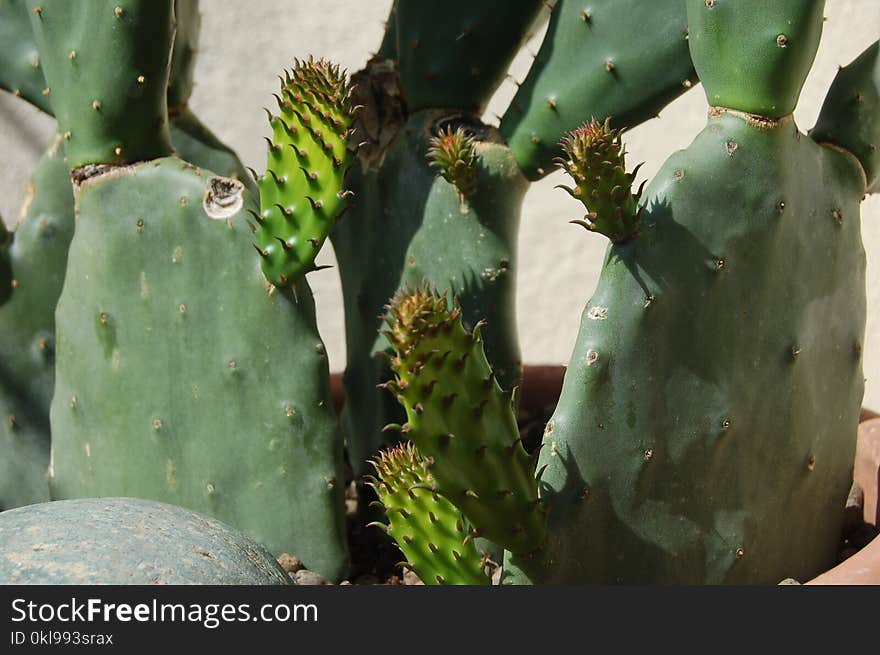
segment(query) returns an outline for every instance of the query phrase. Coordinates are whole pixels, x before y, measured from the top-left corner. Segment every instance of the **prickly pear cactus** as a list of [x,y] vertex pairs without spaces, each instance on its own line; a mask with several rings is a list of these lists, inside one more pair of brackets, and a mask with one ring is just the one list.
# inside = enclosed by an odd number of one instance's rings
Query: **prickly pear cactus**
[[503,79],[514,56],[538,18],[544,5],[543,0],[483,0],[476,2],[453,0],[426,2],[422,0],[396,0],[391,13],[388,31],[393,42],[400,79],[410,111],[432,108],[446,108],[453,111],[480,112]]
[[406,563],[426,584],[457,585],[488,585],[489,579],[484,572],[485,560],[475,546],[473,533],[468,529],[461,512],[438,492],[427,463],[413,444],[404,444],[380,453],[373,463],[378,476],[372,483],[387,518],[387,523],[379,522],[371,524],[384,530],[393,537],[407,559]]
[[[67,261],[67,252],[74,229],[74,197],[59,135],[40,162],[29,185],[21,218],[16,230],[16,244],[8,250],[15,267],[15,293],[9,283],[3,287],[14,296],[7,307],[0,308],[0,388],[0,415],[7,420],[0,422],[0,466],[4,472],[0,477],[0,509],[49,500],[46,473],[49,462],[49,409],[54,385],[55,308],[62,289]],[[199,24],[196,0],[175,0],[176,33],[168,91],[172,142],[177,153],[185,160],[223,175],[240,179],[254,192],[257,188],[235,154],[209,131],[186,106],[191,91]],[[14,34],[17,49],[36,52],[29,22]],[[17,8],[27,18],[27,8],[20,1]],[[39,68],[40,87],[45,85]],[[4,42],[4,47],[12,47],[12,40]]]
[[59,136],[41,160],[30,182],[22,212],[9,253],[13,275],[10,300],[0,308],[0,455],[0,508],[5,509],[48,500],[49,496],[46,474],[49,461],[49,407],[53,393],[55,354],[55,333],[54,310],[63,285],[69,244],[74,230],[73,194]]
[[[315,323],[313,299],[305,282],[285,293],[266,283],[254,254],[244,208],[253,202],[239,181],[220,177],[171,155],[164,135],[166,120],[120,126],[76,109],[59,122],[74,135],[65,142],[75,184],[78,223],[69,253],[67,281],[58,304],[56,385],[51,414],[54,441],[49,483],[55,498],[125,494],[169,502],[213,515],[232,524],[274,552],[292,552],[328,579],[338,579],[346,572],[340,442],[330,400],[327,360]],[[135,68],[108,79],[86,70],[79,72],[91,88],[75,90],[101,100],[109,116],[142,115],[163,106],[172,30],[170,2],[129,0],[110,13],[102,2],[78,3],[76,8],[56,0],[43,0],[32,21],[50,88],[67,89],[52,78],[64,75],[69,51],[81,52],[80,65],[96,63],[92,48],[124,65],[145,55],[135,46],[142,33],[151,35],[147,49],[166,61],[149,63],[165,75],[134,97],[123,92],[137,77]],[[125,157],[153,151],[166,156],[140,163]],[[86,34],[68,28],[74,20],[97,26]],[[77,134],[91,135],[86,148],[75,144]],[[66,108],[70,99],[57,93],[52,98]],[[129,135],[138,148],[127,147]]]
[[271,555],[256,543],[233,528],[207,516],[171,505],[131,498],[100,498],[42,503],[0,513],[0,584],[105,585],[201,584],[286,585],[291,581]]
[[406,409],[407,421],[401,426],[392,426],[414,442],[429,460],[428,469],[437,481],[437,489],[460,509],[481,535],[514,552],[529,553],[541,546],[544,535],[544,510],[537,496],[533,461],[522,447],[511,397],[501,389],[484,354],[479,323],[471,333],[462,326],[460,307],[449,308],[446,297],[424,286],[417,289],[402,289],[392,301],[386,319],[390,329],[386,333],[396,352],[390,363],[396,377],[385,386]]
[[850,64],[840,69],[827,96],[818,120],[810,135],[817,143],[834,144],[855,155],[863,166],[867,179],[867,187],[874,192],[880,192],[876,185],[880,172],[880,120],[876,119],[880,111],[880,42],[875,42]]
[[[537,558],[507,557],[506,582],[775,583],[787,577],[806,579],[834,562],[851,472],[863,383],[861,350],[865,327],[865,260],[860,236],[859,203],[867,188],[863,166],[841,143],[827,148],[800,133],[791,115],[759,116],[743,110],[794,105],[790,94],[802,84],[817,47],[822,18],[821,2],[688,1],[692,52],[712,104],[707,126],[689,147],[670,158],[644,192],[639,236],[610,248],[598,287],[585,310],[557,409],[547,426],[538,466],[546,465],[541,494],[549,509],[548,548]],[[717,107],[715,91],[732,70],[742,72],[742,87],[721,95],[735,106]],[[785,47],[785,70],[748,59],[771,48]],[[779,76],[787,79],[758,107],[748,99]],[[825,107],[845,102],[851,83],[834,87]],[[741,48],[725,50],[714,40],[729,40],[733,34],[745,39]],[[858,86],[876,89],[877,77],[859,80]],[[880,118],[876,109],[868,117],[872,128]],[[758,13],[766,27],[753,30]]]
[[0,88],[25,99],[32,104],[45,111],[49,111],[49,95],[45,83],[36,46],[32,39],[28,38],[30,31],[28,0],[0,0]]
[[[692,86],[696,79],[688,48],[685,0],[592,0],[587,3],[577,0],[557,0],[552,11],[546,36],[527,76],[502,119],[500,129],[526,176],[533,181],[552,172],[554,158],[562,155],[559,139],[591,118],[603,121],[610,116],[615,128],[631,127],[653,117],[665,106]],[[638,38],[632,38],[634,24],[639,26]]]
[[[504,389],[517,385],[522,370],[516,329],[514,276],[517,234],[521,203],[527,184],[506,147],[498,141],[497,131],[470,117],[447,118],[442,112],[427,111],[413,114],[389,149],[381,173],[362,176],[357,168],[353,171],[353,185],[360,189],[349,212],[332,236],[340,267],[346,311],[347,370],[345,374],[346,404],[343,416],[354,470],[361,474],[371,453],[395,436],[381,431],[384,425],[399,418],[393,399],[375,387],[388,378],[386,357],[382,354],[390,347],[383,335],[377,336],[382,308],[401,285],[420,285],[424,279],[459,296],[467,326],[472,329],[485,313],[491,318],[484,331],[487,354]],[[449,127],[466,131],[476,153],[472,170],[474,191],[463,197],[456,186],[439,176],[427,157],[432,139]]]
[[[529,182],[548,173],[553,157],[562,154],[557,141],[592,115],[601,121],[612,115],[615,128],[630,127],[656,114],[661,107],[688,88],[694,76],[685,38],[686,22],[682,0],[641,1],[599,0],[590,3],[593,20],[584,22],[581,5],[564,0],[553,5],[547,36],[527,79],[496,130],[475,118],[496,90],[524,37],[541,13],[540,2],[446,2],[439,13],[414,0],[396,0],[380,51],[356,77],[356,103],[365,106],[356,122],[355,141],[365,143],[351,174],[352,209],[331,235],[340,269],[345,306],[347,355],[343,420],[355,473],[364,473],[366,460],[390,439],[381,426],[400,417],[396,405],[374,387],[387,377],[386,340],[375,337],[383,305],[403,284],[420,284],[424,279],[460,297],[465,324],[471,328],[482,318],[488,321],[484,334],[487,355],[503,388],[512,389],[522,377],[515,304],[516,245],[521,203]],[[638,41],[631,38],[632,16],[649,27]],[[456,133],[473,144],[476,159],[451,141]],[[458,164],[449,158],[456,146],[464,157]],[[584,70],[573,71],[571,61],[586,62]],[[451,149],[437,148],[444,134]],[[608,71],[609,55],[617,67]],[[480,37],[491,29],[493,39]]]
[[347,76],[338,66],[323,60],[297,61],[282,82],[281,96],[277,96],[279,115],[269,114],[274,137],[269,141],[267,170],[259,179],[261,211],[252,215],[256,222],[257,248],[265,275],[276,286],[287,286],[314,269],[314,260],[343,208],[348,191],[344,190],[344,179],[354,156],[348,145],[353,117],[350,87]]

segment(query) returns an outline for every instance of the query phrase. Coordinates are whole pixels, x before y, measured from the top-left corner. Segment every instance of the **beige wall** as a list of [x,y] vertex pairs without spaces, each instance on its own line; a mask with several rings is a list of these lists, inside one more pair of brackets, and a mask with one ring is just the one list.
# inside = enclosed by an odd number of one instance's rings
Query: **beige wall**
[[[261,171],[266,162],[261,136],[269,132],[261,107],[268,104],[277,84],[275,75],[295,57],[312,53],[334,59],[351,70],[357,70],[379,43],[390,0],[268,0],[245,3],[229,0],[202,0],[203,28],[196,89],[192,102],[194,109],[219,136],[237,150],[245,163]],[[525,362],[567,362],[583,306],[595,287],[606,241],[566,222],[583,212],[566,194],[552,188],[563,179],[558,172],[532,187],[526,198],[520,242],[519,319]],[[828,0],[824,41],[794,117],[805,131],[815,122],[824,94],[839,65],[849,62],[880,34],[880,0]],[[51,135],[53,123],[18,101],[5,97],[0,99],[0,214],[13,223],[26,179]],[[663,111],[660,117],[632,131],[626,138],[631,163],[646,161],[641,174],[650,177],[673,151],[687,146],[705,123],[706,101],[697,87]],[[880,197],[871,195],[863,205],[863,231],[868,260],[869,315],[865,357],[866,405],[880,409]],[[310,275],[318,304],[319,321],[334,371],[344,366],[343,312],[338,280],[334,269]],[[507,82],[495,97],[485,119],[492,123],[494,113],[502,113],[515,88]],[[525,51],[515,62],[511,72],[518,80],[523,78],[530,59]],[[318,263],[334,263],[329,244]],[[533,52],[538,48],[538,37],[528,46]]]

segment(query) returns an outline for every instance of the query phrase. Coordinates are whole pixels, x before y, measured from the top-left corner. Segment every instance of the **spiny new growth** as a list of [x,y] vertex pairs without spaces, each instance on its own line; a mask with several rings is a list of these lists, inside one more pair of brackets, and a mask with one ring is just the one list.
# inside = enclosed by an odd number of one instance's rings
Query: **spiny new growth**
[[463,198],[476,192],[477,178],[475,166],[477,156],[473,140],[461,126],[454,130],[448,125],[440,134],[431,138],[428,153],[430,165],[446,180],[455,186]]
[[528,553],[541,546],[544,536],[545,511],[539,500],[533,462],[522,446],[511,399],[499,386],[484,353],[479,323],[470,334],[462,325],[460,309],[455,302],[450,310],[445,294],[440,294],[426,285],[416,289],[402,288],[391,301],[385,321],[390,329],[384,332],[396,352],[390,363],[396,379],[384,385],[406,409],[407,421],[403,426],[387,426],[404,432],[428,459],[428,466],[442,494],[458,507],[480,534],[514,553]]
[[253,226],[258,240],[257,248],[265,275],[276,287],[291,284],[313,269],[315,257],[342,211],[346,197],[352,193],[343,189],[346,173],[353,159],[353,153],[348,146],[355,110],[351,101],[352,88],[344,71],[322,59],[317,61],[310,57],[307,61],[296,61],[291,71],[285,71],[285,78],[281,79],[281,95],[275,95],[280,114],[274,115],[266,109],[273,132],[273,139],[268,141],[268,161],[266,173],[258,178],[261,201],[261,214],[251,213],[258,225]]
[[615,243],[625,242],[637,235],[639,230],[641,188],[633,195],[632,186],[640,165],[630,173],[626,172],[625,151],[620,138],[620,130],[610,129],[610,118],[601,123],[594,119],[566,135],[561,142],[566,157],[556,160],[571,176],[577,185],[573,188],[561,185],[570,195],[583,203],[588,212],[584,219],[571,221],[591,231],[602,233]]
[[438,492],[427,463],[414,445],[408,443],[380,452],[373,464],[379,477],[370,481],[380,501],[373,501],[384,509],[389,523],[372,523],[393,537],[406,557],[408,567],[415,571],[426,584],[467,585],[485,585],[490,582],[484,571],[486,558],[477,551],[472,532],[466,526],[461,512]]

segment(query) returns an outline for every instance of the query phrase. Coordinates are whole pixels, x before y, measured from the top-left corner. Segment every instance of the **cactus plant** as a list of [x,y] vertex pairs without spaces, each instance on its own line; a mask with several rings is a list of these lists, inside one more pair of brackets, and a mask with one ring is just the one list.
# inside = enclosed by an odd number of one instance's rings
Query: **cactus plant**
[[[826,114],[813,134],[833,143],[830,148],[801,134],[790,115],[817,48],[823,17],[821,0],[772,3],[689,0],[690,48],[711,106],[707,126],[687,149],[669,158],[641,199],[641,229],[636,238],[610,246],[598,288],[585,309],[559,403],[547,427],[539,462],[547,467],[540,494],[549,507],[548,548],[537,558],[509,557],[505,575],[508,582],[770,583],[813,575],[834,561],[851,473],[863,383],[861,354],[865,325],[865,259],[860,237],[859,210],[871,161],[852,156],[870,151],[862,137],[876,134],[879,113],[866,104],[860,128],[835,133]],[[876,93],[877,70],[862,59],[841,73],[826,102],[826,111],[854,107],[854,88]]]
[[[287,583],[289,578],[252,542],[297,556],[331,581],[347,574],[341,434],[346,433],[354,478],[371,482],[380,526],[427,584],[487,584],[486,565],[504,559],[504,583],[660,582],[761,583],[810,576],[834,560],[849,481],[862,379],[866,270],[859,231],[859,202],[880,184],[880,42],[838,72],[814,129],[803,135],[791,117],[822,33],[823,0],[599,0],[554,2],[541,49],[496,129],[480,118],[526,35],[546,13],[541,0],[430,3],[394,0],[380,51],[352,78],[325,59],[294,60],[271,112],[267,170],[248,173],[188,108],[199,28],[198,0],[0,0],[0,86],[58,117],[58,139],[40,163],[14,235],[0,229],[0,509],[56,498],[128,495],[149,498],[61,501],[0,514],[0,576],[13,581]],[[514,308],[519,210],[530,183],[550,174],[554,160],[572,177],[567,192],[584,204],[585,216],[573,222],[610,240],[599,285],[585,310],[559,402],[535,454],[526,453],[517,430],[515,389],[522,376]],[[699,79],[711,106],[706,127],[686,150],[672,155],[646,189],[626,160],[625,134]],[[328,234],[337,252],[346,308],[346,400],[341,431],[332,410],[327,362],[307,277]],[[33,554],[33,539],[65,541],[58,524],[73,521],[84,567],[62,567]],[[360,525],[351,525],[359,570],[364,556]],[[131,531],[136,523],[162,535],[156,544]],[[242,534],[190,511],[221,517]],[[371,459],[377,477],[362,477]]]
[[[341,445],[331,406],[326,355],[315,325],[314,306],[307,284],[300,280],[294,293],[268,286],[259,268],[243,208],[253,202],[239,181],[218,176],[171,155],[165,100],[173,23],[172,2],[136,0],[108,4],[97,0],[71,5],[52,0],[33,4],[32,23],[61,132],[71,134],[64,142],[80,215],[68,259],[68,275],[57,309],[56,387],[51,412],[53,444],[50,484],[54,498],[127,494],[179,504],[226,520],[275,552],[290,551],[330,580],[341,578],[348,566],[342,512]],[[109,52],[117,64],[111,77],[98,74]]]
[[0,584],[109,585],[202,584],[275,585],[290,584],[290,579],[270,554],[253,541],[233,528],[207,516],[166,504],[130,498],[100,498],[41,503],[0,513]]
[[407,559],[406,566],[414,570],[426,584],[473,585],[485,585],[490,582],[484,571],[485,559],[477,550],[473,536],[461,512],[438,492],[435,481],[429,470],[430,465],[412,444],[404,444],[380,453],[374,462],[378,478],[371,482],[377,493],[380,504],[387,517],[387,523],[372,523],[392,535]]
[[29,12],[26,0],[0,0],[0,88],[23,98],[44,111],[49,111],[49,96],[45,83],[35,43],[27,37],[30,33]]
[[4,509],[50,500],[46,477],[50,445],[49,410],[54,386],[55,342],[54,310],[63,285],[69,244],[74,232],[74,211],[73,194],[59,134],[39,163],[30,182],[21,220],[16,228],[9,252],[13,277],[10,301],[0,308],[0,414],[0,507]]
[[[0,370],[0,415],[6,419],[0,424],[0,465],[6,473],[0,477],[0,509],[49,500],[45,473],[49,463],[49,408],[54,386],[55,308],[62,289],[67,262],[67,253],[74,229],[74,197],[59,134],[39,163],[29,185],[14,247],[10,247],[16,290],[8,306],[0,309],[0,353],[5,364]],[[180,157],[199,166],[243,181],[252,192],[257,188],[235,154],[204,127],[187,105],[193,86],[194,53],[198,46],[198,0],[175,0],[176,32],[167,94],[172,144]],[[0,6],[0,12],[14,11],[24,15],[26,22],[3,43],[5,48],[36,53],[26,6],[17,0]],[[40,88],[47,88],[38,68]],[[23,99],[35,101],[30,95],[22,94]],[[49,106],[39,105],[48,112]]]
[[522,446],[511,397],[502,391],[484,353],[479,323],[471,333],[462,326],[460,306],[449,307],[445,296],[425,286],[417,289],[403,288],[391,302],[386,320],[390,329],[385,332],[396,352],[390,363],[396,378],[384,385],[406,409],[407,421],[401,426],[392,426],[406,435],[430,461],[427,468],[436,480],[438,490],[464,514],[482,536],[516,553],[530,553],[541,546],[544,538],[544,509],[539,501],[533,462]]
[[[418,285],[424,280],[459,297],[468,329],[485,319],[485,352],[503,388],[512,389],[521,380],[521,360],[515,318],[515,278],[517,270],[517,237],[522,200],[530,180],[548,174],[561,137],[591,115],[601,120],[613,115],[616,128],[630,127],[650,117],[689,86],[694,76],[687,48],[685,11],[682,0],[651,2],[600,0],[591,3],[591,20],[584,20],[582,3],[561,0],[553,6],[545,42],[517,96],[502,118],[500,132],[477,117],[498,85],[528,29],[539,15],[540,2],[446,2],[440,16],[412,0],[398,0],[393,6],[380,52],[357,76],[357,102],[365,106],[356,124],[358,141],[367,142],[352,172],[353,207],[331,234],[340,269],[346,313],[346,402],[342,420],[355,473],[363,473],[366,460],[391,438],[381,427],[399,419],[399,409],[373,387],[387,377],[386,340],[376,337],[382,305],[403,285]],[[458,167],[469,179],[465,194],[442,174],[436,140],[450,132],[468,138],[476,154],[472,165]],[[646,26],[643,42],[634,43],[629,32],[633,13]],[[492,42],[478,36],[501,21],[506,25]],[[572,73],[571,61],[588,62],[585,72]],[[614,72],[606,69],[609,54],[618,64]]]

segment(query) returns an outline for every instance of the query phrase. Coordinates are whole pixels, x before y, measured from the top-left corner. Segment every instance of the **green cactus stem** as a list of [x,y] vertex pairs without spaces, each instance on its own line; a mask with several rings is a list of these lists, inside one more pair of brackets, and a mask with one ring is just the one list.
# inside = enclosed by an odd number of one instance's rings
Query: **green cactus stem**
[[840,69],[824,102],[819,118],[810,135],[816,142],[829,144],[845,149],[858,158],[866,174],[866,185],[870,192],[873,186],[877,192],[876,184],[880,174],[880,40],[870,46],[850,64]]
[[638,235],[640,210],[638,205],[642,189],[632,194],[632,188],[639,166],[631,173],[626,172],[625,151],[620,136],[620,131],[610,128],[610,119],[606,119],[604,123],[594,120],[569,133],[563,140],[562,145],[566,157],[558,162],[574,180],[575,187],[561,186],[572,196],[583,203],[588,212],[584,219],[571,221],[589,230],[603,234],[615,243],[622,243]]
[[[355,474],[363,474],[366,463],[381,447],[395,442],[398,435],[381,431],[388,422],[401,422],[400,408],[391,396],[375,387],[389,378],[387,354],[391,346],[379,331],[384,306],[400,287],[429,281],[437,288],[449,289],[461,302],[465,324],[471,329],[485,316],[492,320],[483,332],[487,356],[504,389],[517,385],[521,377],[521,361],[515,316],[515,279],[518,268],[516,241],[522,198],[528,186],[509,151],[492,128],[469,116],[428,110],[412,115],[389,145],[381,168],[364,173],[360,164],[352,169],[352,185],[357,194],[349,215],[335,227],[332,237],[339,264],[346,310],[346,403],[342,417]],[[463,198],[456,187],[439,177],[426,156],[432,139],[449,127],[466,129],[477,152],[475,192]]]
[[[54,386],[55,310],[64,282],[68,250],[74,231],[74,200],[68,168],[64,160],[63,137],[59,134],[39,163],[29,183],[21,219],[16,226],[15,242],[9,253],[15,273],[15,286],[11,300],[0,312],[0,416],[7,418],[0,422],[0,508],[8,508],[49,500],[46,473],[50,458],[49,411]],[[225,176],[240,179],[251,192],[256,193],[256,184],[233,152],[213,135],[187,107],[195,62],[193,55],[197,48],[198,4],[195,0],[175,0],[176,33],[168,92],[172,141],[175,151],[185,160]],[[27,22],[15,35],[20,44],[28,42],[36,53],[30,26]],[[45,86],[40,69],[40,85]]]
[[[553,160],[561,154],[560,141],[566,133],[577,128],[589,116],[602,120],[610,115],[615,128],[632,127],[656,115],[663,107],[693,86],[696,78],[688,49],[685,0],[557,0],[552,11],[547,33],[534,62],[502,119],[500,129],[524,173],[532,181],[553,172]],[[638,38],[633,38],[633,28],[638,25]]]
[[[305,279],[285,290],[269,285],[254,258],[246,209],[257,205],[239,181],[223,177],[172,156],[121,165],[105,142],[94,149],[110,158],[88,167],[70,156],[78,218],[69,253],[66,279],[56,312],[56,377],[51,413],[53,458],[49,474],[51,495],[56,499],[125,495],[167,502],[214,516],[235,526],[276,554],[295,553],[311,569],[334,581],[348,573],[341,440],[331,401],[327,355],[316,326],[313,299]],[[171,52],[171,32],[161,29],[151,33],[157,16],[170,13],[171,0],[120,0],[120,19],[131,18],[119,32],[149,33],[153,51]],[[119,37],[96,43],[100,31],[78,33],[80,41],[38,39],[42,60],[59,60],[58,47],[82,52],[104,46],[103,58],[125,60],[132,43]],[[135,143],[155,142],[143,152],[163,150],[154,123],[135,124],[104,134],[111,144],[130,133]],[[131,105],[134,117],[149,112],[138,103],[156,104],[152,91],[139,98],[126,95],[128,76],[122,76],[113,87],[106,79],[96,85]],[[91,25],[105,20],[106,6],[88,1],[76,6],[78,22]],[[64,0],[43,0],[41,18],[49,24],[70,7]],[[74,135],[93,118],[74,112],[69,128]],[[46,66],[47,81],[53,86],[53,67]]]
[[168,155],[172,152],[167,112],[166,92],[169,78],[169,63],[174,25],[173,1],[147,2],[140,0],[80,0],[76,2],[29,0],[31,24],[59,129],[65,139],[65,151],[71,170],[90,164],[126,164]]
[[[407,105],[412,112],[423,109],[438,108],[479,113],[503,79],[513,58],[531,31],[543,8],[543,0],[397,0],[392,7],[387,32],[396,43],[396,62]],[[382,50],[388,52],[385,39]]]
[[[787,577],[807,579],[835,564],[852,470],[864,380],[862,366],[866,316],[865,261],[859,207],[867,186],[859,159],[838,146],[827,147],[800,132],[791,114],[778,119],[747,113],[741,103],[736,109],[711,108],[706,127],[686,149],[671,155],[645,190],[640,238],[609,247],[598,286],[585,308],[557,407],[545,430],[538,466],[547,465],[540,493],[549,510],[547,547],[536,557],[507,557],[504,572],[506,582],[665,584],[774,584]],[[695,0],[688,5],[696,69],[734,70],[743,78],[738,101],[772,85],[779,71],[764,60],[762,47],[708,49],[705,44],[730,33],[763,42],[769,33],[754,17],[766,11],[767,26],[813,24],[816,7],[812,1],[768,3],[761,0]],[[828,107],[871,82],[871,74],[834,85]],[[792,38],[791,65],[799,71],[818,43]],[[699,16],[717,10],[725,21],[706,23]],[[880,117],[877,109],[862,115],[870,129]],[[786,92],[765,106],[793,105]],[[711,102],[716,86],[705,87]]]
[[58,135],[38,164],[28,185],[26,196],[9,254],[14,275],[12,296],[0,310],[0,447],[0,508],[6,509],[50,500],[46,473],[50,458],[49,406],[52,399],[55,374],[55,307],[64,282],[68,250],[75,228],[73,193],[61,143],[62,137]]
[[471,333],[463,328],[460,307],[426,285],[415,289],[402,288],[389,305],[386,335],[396,351],[390,363],[396,378],[385,385],[406,410],[407,422],[402,426],[392,426],[407,436],[430,461],[428,468],[436,480],[440,492],[461,510],[480,535],[513,552],[528,553],[540,547],[544,537],[544,510],[538,498],[533,461],[522,447],[511,398],[498,384],[484,353],[479,323]]
[[344,206],[347,193],[343,187],[346,174],[354,156],[348,145],[354,113],[350,98],[351,90],[346,74],[335,65],[311,58],[306,61],[297,61],[281,82],[282,96],[277,96],[279,115],[269,115],[274,137],[269,142],[267,172],[258,179],[262,211],[253,217],[256,222],[257,248],[265,275],[275,286],[287,286],[314,268],[314,260]]
[[488,585],[489,580],[484,571],[486,560],[476,549],[472,533],[467,527],[461,512],[438,492],[428,464],[413,444],[404,444],[381,452],[373,462],[378,478],[371,481],[387,519],[387,523],[374,523],[394,538],[407,560],[407,564],[427,585]]
[[27,0],[0,0],[0,88],[24,99],[47,113],[50,107],[49,93],[45,83],[36,46],[31,36],[30,13]]
[[825,0],[774,0],[770,2],[741,2],[737,0],[686,0],[692,58],[710,105],[730,108],[771,118],[779,118],[793,112],[804,83],[813,63],[823,28]]

